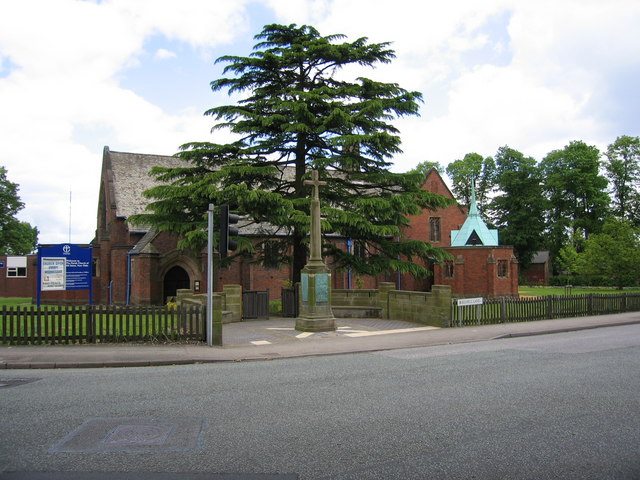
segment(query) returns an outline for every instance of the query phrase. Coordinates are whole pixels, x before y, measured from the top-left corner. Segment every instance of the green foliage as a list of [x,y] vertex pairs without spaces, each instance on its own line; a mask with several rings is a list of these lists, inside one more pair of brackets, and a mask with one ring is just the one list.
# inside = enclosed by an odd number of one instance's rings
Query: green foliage
[[611,187],[613,212],[617,217],[639,223],[640,203],[640,194],[638,190],[640,183],[640,137],[621,136],[617,138],[615,142],[608,146],[604,167],[607,172]]
[[[613,278],[603,275],[556,275],[549,278],[549,285],[561,287],[568,285],[580,287],[609,288],[618,290],[621,288],[616,285]],[[637,280],[631,277],[625,277],[623,287],[635,287],[638,285]],[[587,293],[600,293],[594,290],[588,292],[575,289],[571,292],[574,294]]]
[[558,254],[556,261],[561,271],[565,272],[570,275],[575,273],[578,267],[578,263],[579,255],[576,249],[573,245],[569,244],[561,248]]
[[483,207],[487,205],[490,194],[494,191],[496,179],[496,165],[494,161],[491,157],[484,158],[480,155],[476,153],[467,153],[463,159],[456,160],[452,162],[447,166],[446,171],[452,182],[452,190],[458,201],[466,205],[470,205],[472,182],[475,182],[476,198],[482,214],[484,211]]
[[530,263],[533,256],[542,247],[542,233],[545,227],[544,222],[545,200],[542,193],[542,179],[536,161],[530,157],[526,157],[520,152],[506,146],[500,148],[495,157],[496,166],[495,177],[499,192],[490,203],[490,212],[495,226],[500,230],[501,244],[512,245],[516,256],[522,269],[526,268]]
[[600,231],[608,213],[609,197],[606,192],[607,181],[600,173],[600,153],[597,148],[575,140],[563,149],[550,152],[541,163],[542,172],[545,179],[544,188],[549,201],[548,220],[550,235],[550,249],[553,254],[557,253],[573,234],[580,229],[587,239],[591,234]]
[[8,173],[4,167],[0,167],[0,254],[9,255],[25,255],[33,252],[37,244],[37,238],[38,232],[37,228],[31,227],[28,223],[19,221],[15,216],[25,207],[18,195],[18,185],[8,180],[6,174]]
[[421,175],[424,183],[427,176],[432,169],[434,169],[441,175],[445,173],[444,167],[438,162],[425,161],[421,162],[412,169],[409,173],[415,174],[416,173]]
[[609,219],[604,225],[601,233],[591,235],[586,241],[584,253],[580,254],[577,271],[584,275],[601,275],[610,279],[614,285],[620,288],[629,284],[637,282],[640,270],[640,230],[634,228],[630,222],[616,219]]
[[[309,189],[304,183],[310,169],[317,169],[327,185],[321,189],[323,231],[364,242],[369,252],[366,262],[347,254],[326,243],[325,253],[334,256],[337,268],[350,268],[363,274],[375,274],[391,269],[423,275],[428,271],[412,261],[417,258],[443,258],[446,253],[423,242],[397,242],[408,223],[407,216],[419,213],[421,208],[437,208],[450,204],[446,198],[421,190],[421,173],[395,174],[390,172],[390,158],[401,151],[398,131],[390,121],[407,115],[417,115],[422,97],[419,92],[410,92],[393,83],[381,83],[361,76],[351,82],[336,74],[343,67],[356,64],[367,67],[390,62],[395,56],[388,43],[370,44],[365,37],[346,43],[342,35],[322,36],[311,26],[268,25],[254,38],[258,41],[250,57],[225,56],[216,60],[227,64],[222,75],[229,75],[211,82],[212,91],[224,90],[243,96],[236,104],[212,107],[205,113],[218,121],[213,129],[228,129],[238,140],[226,145],[198,142],[183,145],[179,155],[185,162],[185,168],[155,169],[153,175],[167,184],[145,192],[153,200],[149,207],[152,212],[133,217],[130,221],[152,225],[181,235],[181,246],[199,250],[205,243],[206,211],[209,203],[230,205],[231,209],[262,229],[261,238],[282,243],[278,250],[292,252],[293,280],[298,282],[300,271],[306,263],[310,204]],[[249,241],[240,247],[251,251]],[[266,251],[259,244],[257,253]]]

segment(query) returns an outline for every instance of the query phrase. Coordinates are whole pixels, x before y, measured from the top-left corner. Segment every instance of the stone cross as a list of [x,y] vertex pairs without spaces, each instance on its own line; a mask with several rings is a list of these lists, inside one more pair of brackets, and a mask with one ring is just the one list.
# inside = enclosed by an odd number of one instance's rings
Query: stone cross
[[311,226],[310,249],[310,253],[309,264],[313,264],[322,263],[321,248],[320,208],[319,193],[319,187],[327,184],[325,182],[319,180],[318,170],[312,170],[312,180],[306,180],[303,184],[313,186],[313,189],[311,203]]

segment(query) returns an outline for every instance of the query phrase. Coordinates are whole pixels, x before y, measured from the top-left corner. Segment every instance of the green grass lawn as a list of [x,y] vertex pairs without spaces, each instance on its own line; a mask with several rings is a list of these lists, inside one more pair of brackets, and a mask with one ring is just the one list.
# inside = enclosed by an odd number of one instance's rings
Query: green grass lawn
[[19,306],[28,305],[32,305],[32,299],[30,298],[10,298],[0,297],[0,306],[6,305],[9,306],[16,306],[21,305]]
[[[574,295],[593,294],[609,294],[632,293],[636,293],[640,292],[640,288],[626,288],[622,291],[611,287],[574,287],[570,289],[570,294]],[[565,287],[539,286],[532,287],[520,286],[519,291],[520,296],[537,296],[560,295],[564,295],[568,293]]]

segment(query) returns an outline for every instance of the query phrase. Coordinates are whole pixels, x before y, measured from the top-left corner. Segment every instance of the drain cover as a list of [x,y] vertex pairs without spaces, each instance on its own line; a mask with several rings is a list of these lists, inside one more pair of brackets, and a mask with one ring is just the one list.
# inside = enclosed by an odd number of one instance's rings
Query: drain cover
[[182,418],[173,419],[159,418],[94,418],[86,421],[79,427],[64,438],[50,449],[48,453],[109,453],[113,452],[146,453],[155,453],[185,451],[201,449],[201,436],[204,423],[204,419]]

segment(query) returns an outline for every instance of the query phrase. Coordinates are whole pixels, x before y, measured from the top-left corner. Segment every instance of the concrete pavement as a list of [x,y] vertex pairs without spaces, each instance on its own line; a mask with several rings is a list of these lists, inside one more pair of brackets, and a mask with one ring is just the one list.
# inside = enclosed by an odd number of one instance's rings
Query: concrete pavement
[[273,359],[387,350],[483,341],[499,338],[555,333],[603,327],[640,323],[640,311],[631,313],[502,324],[440,329],[407,322],[376,319],[337,319],[338,328],[337,332],[306,333],[294,331],[295,320],[285,318],[225,324],[223,328],[223,346],[211,347],[200,344],[125,344],[14,346],[0,346],[0,369],[83,368],[152,366]]

